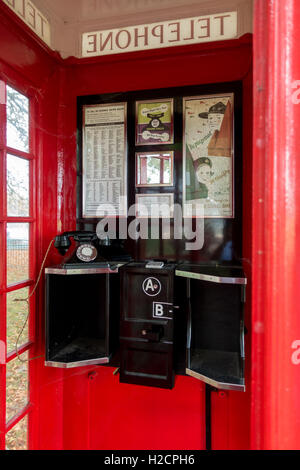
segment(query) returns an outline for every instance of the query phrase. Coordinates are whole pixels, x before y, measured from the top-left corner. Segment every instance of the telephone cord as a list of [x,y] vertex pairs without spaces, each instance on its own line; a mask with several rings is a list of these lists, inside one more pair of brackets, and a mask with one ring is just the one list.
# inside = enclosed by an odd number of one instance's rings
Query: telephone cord
[[44,355],[38,356],[28,359],[23,359],[20,354],[18,350],[18,346],[19,340],[21,336],[28,321],[30,313],[30,308],[29,301],[32,296],[36,290],[39,282],[42,275],[43,269],[47,258],[51,247],[54,241],[54,237],[50,242],[43,260],[39,273],[37,280],[30,294],[25,298],[14,299],[15,302],[26,302],[28,306],[28,310],[26,318],[20,331],[15,344],[15,351],[16,355],[20,362],[26,363],[39,358],[44,357]]

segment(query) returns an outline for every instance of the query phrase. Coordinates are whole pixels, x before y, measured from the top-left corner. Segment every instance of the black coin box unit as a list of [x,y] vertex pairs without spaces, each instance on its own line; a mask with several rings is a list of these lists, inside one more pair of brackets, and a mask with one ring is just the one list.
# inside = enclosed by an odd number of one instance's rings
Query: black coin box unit
[[120,269],[121,277],[120,350],[120,382],[143,385],[157,386],[163,388],[172,388],[174,384],[173,349],[174,321],[174,307],[173,303],[174,291],[174,277],[175,265],[166,265],[162,268],[147,268],[146,263],[131,263]]
[[243,270],[239,267],[222,266],[178,265],[176,269],[176,278],[186,278],[187,288],[187,344],[186,373],[217,388],[222,389],[241,391],[245,391],[244,368],[244,311],[246,280]]
[[146,268],[147,262],[133,262],[117,268],[76,268],[55,267],[46,269],[46,365],[65,368],[95,364],[109,363],[113,353],[120,348],[120,382],[160,387],[171,389],[174,385],[174,372],[190,375],[217,388],[241,391],[245,390],[244,371],[244,310],[246,279],[241,267],[216,265],[166,264],[161,268]]
[[118,269],[84,267],[76,269],[72,268],[54,267],[45,269],[46,285],[46,358],[45,365],[55,367],[67,368],[87,365],[108,363],[118,343],[119,325],[119,289],[120,291]]

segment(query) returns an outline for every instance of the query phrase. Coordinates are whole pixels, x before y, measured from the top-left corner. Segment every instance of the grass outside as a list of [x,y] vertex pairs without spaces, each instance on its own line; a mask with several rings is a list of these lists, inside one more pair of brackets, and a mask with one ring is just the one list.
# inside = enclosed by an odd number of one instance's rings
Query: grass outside
[[[22,362],[17,358],[8,363],[6,367],[6,421],[10,420],[18,412],[26,406],[28,399],[28,362]],[[8,353],[14,351],[17,338],[27,317],[28,310],[28,306],[26,302],[14,302],[18,298],[26,298],[29,292],[29,288],[22,288],[7,294],[7,349]],[[28,279],[28,250],[8,250],[7,269],[7,281],[8,285]],[[27,448],[27,417],[25,417],[6,434],[6,448],[9,450],[23,450]],[[18,343],[19,346],[28,341],[28,325],[26,325]],[[28,358],[28,351],[21,356],[23,360]]]
[[27,440],[27,429],[28,421],[27,416],[24,418],[6,434],[6,450],[26,450],[28,449]]
[[[11,292],[7,294],[7,349],[8,353],[14,351],[16,346],[16,341],[26,319],[28,312],[28,306],[27,302],[16,302],[15,299],[20,299],[27,298],[29,294],[29,288],[24,288],[16,291]],[[19,340],[17,345],[22,345],[28,341],[28,323],[27,323]]]

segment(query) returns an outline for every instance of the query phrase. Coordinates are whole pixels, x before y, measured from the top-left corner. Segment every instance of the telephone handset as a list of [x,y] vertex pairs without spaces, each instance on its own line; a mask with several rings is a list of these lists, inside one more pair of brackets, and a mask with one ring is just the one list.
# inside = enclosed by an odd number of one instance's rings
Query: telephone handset
[[75,251],[71,254],[73,255],[68,259],[67,264],[86,263],[96,262],[97,261],[102,263],[106,261],[103,258],[99,256],[97,248],[99,241],[96,233],[89,231],[69,231],[55,237],[54,245],[61,255],[64,256],[68,251],[71,245],[71,239],[72,237],[77,244]]

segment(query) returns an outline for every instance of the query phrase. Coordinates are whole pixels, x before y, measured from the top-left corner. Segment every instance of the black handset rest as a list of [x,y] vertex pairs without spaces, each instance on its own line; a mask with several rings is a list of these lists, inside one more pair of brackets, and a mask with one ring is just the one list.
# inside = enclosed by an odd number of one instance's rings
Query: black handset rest
[[96,233],[95,232],[87,231],[82,231],[78,232],[73,232],[73,234],[69,235],[73,237],[75,241],[82,242],[89,242],[93,241],[98,240],[98,237]]

